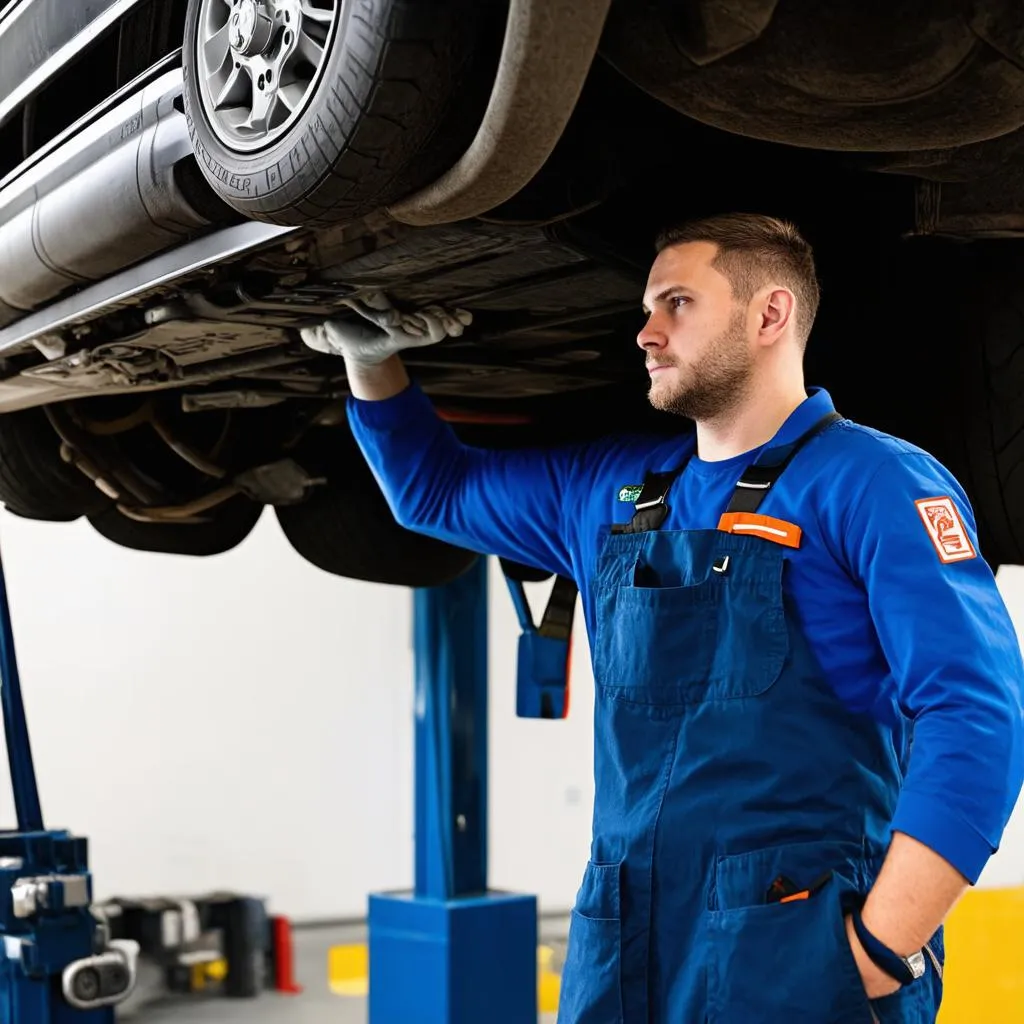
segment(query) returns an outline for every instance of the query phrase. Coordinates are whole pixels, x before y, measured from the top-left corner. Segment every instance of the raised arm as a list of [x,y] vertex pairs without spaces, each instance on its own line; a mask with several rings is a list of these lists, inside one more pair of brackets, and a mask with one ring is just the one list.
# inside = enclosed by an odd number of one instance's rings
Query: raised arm
[[410,314],[401,314],[378,292],[349,303],[362,320],[331,321],[302,333],[309,347],[343,356],[352,396],[348,412],[352,432],[374,472],[398,522],[407,528],[481,552],[497,555],[571,576],[571,527],[565,514],[572,503],[579,449],[569,448],[489,451],[466,446],[434,410],[427,396],[411,381],[398,353],[460,335],[472,319],[468,313],[432,307]]

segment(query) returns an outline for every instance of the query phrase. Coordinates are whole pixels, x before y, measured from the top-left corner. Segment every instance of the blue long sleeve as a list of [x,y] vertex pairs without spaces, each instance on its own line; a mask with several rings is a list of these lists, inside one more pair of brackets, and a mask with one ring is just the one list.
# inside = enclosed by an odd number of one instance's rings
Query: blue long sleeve
[[474,550],[500,556],[566,575],[573,575],[568,539],[573,533],[567,526],[575,467],[582,461],[583,449],[567,446],[550,449],[484,450],[463,445],[449,425],[438,416],[426,395],[414,384],[391,399],[373,402],[350,399],[348,413],[353,433],[376,476],[398,522],[407,528]]
[[[990,570],[980,556],[972,512],[965,495],[953,477],[928,455],[910,449],[886,456],[851,507],[843,535],[851,570],[866,591],[871,618],[894,680],[901,709],[914,723],[909,767],[892,826],[928,845],[974,882],[998,844],[1024,780],[1024,708],[1021,701],[1024,673],[1019,642]],[[943,498],[949,498],[961,521],[944,514]]]
[[[997,847],[1024,781],[1024,667],[1016,634],[989,567],[979,555],[973,514],[954,476],[926,453],[871,429],[847,424],[809,448],[773,489],[766,511],[804,527],[805,543],[792,554],[785,586],[829,684],[853,712],[878,714],[901,732],[904,718],[914,725],[906,781],[891,825],[934,849],[973,883]],[[415,386],[384,402],[349,402],[351,427],[399,522],[411,529],[460,545],[574,577],[580,585],[590,628],[594,628],[588,593],[600,542],[612,522],[627,522],[633,507],[618,495],[643,482],[644,472],[673,467],[693,439],[636,437],[548,449],[485,451],[466,446],[438,416],[427,396]],[[673,491],[665,530],[714,529],[752,452],[717,464],[694,458]],[[830,396],[819,390],[793,415],[782,432],[797,436],[832,407]],[[949,499],[955,514],[951,520],[930,499]]]

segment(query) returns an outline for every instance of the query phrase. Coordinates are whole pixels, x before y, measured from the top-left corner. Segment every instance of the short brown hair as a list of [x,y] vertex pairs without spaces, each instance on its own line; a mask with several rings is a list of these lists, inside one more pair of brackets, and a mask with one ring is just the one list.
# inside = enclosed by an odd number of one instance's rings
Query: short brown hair
[[748,302],[756,291],[774,277],[792,290],[797,300],[798,333],[805,343],[815,319],[820,299],[820,290],[811,246],[792,223],[766,215],[743,213],[728,213],[686,222],[663,229],[657,237],[655,245],[657,252],[675,245],[704,241],[716,244],[719,249],[712,263],[730,282],[737,301]]

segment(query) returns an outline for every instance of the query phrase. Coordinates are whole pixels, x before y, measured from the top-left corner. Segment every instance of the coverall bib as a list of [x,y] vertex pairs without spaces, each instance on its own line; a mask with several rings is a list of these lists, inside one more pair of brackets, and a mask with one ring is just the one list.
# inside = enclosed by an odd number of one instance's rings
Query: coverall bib
[[[598,623],[593,648],[595,684],[595,797],[593,846],[571,918],[558,1019],[563,1024],[933,1024],[941,995],[942,929],[929,941],[927,975],[891,996],[869,1003],[847,939],[843,910],[866,897],[883,862],[906,752],[894,749],[891,731],[867,715],[846,710],[823,676],[783,592],[789,548],[760,536],[716,530],[674,531],[645,528],[639,511],[629,532],[609,533],[601,544],[593,595]],[[754,466],[780,461],[777,450],[767,449]],[[822,429],[820,423],[785,454]]]

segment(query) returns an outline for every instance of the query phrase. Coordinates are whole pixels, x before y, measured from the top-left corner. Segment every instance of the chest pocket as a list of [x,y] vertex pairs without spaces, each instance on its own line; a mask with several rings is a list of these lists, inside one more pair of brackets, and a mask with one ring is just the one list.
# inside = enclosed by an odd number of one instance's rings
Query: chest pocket
[[653,534],[644,539],[609,537],[597,582],[597,632],[594,655],[595,681],[604,695],[630,703],[667,707],[755,697],[766,692],[780,675],[790,648],[782,598],[783,557],[780,547],[756,538],[728,535],[716,530]]

